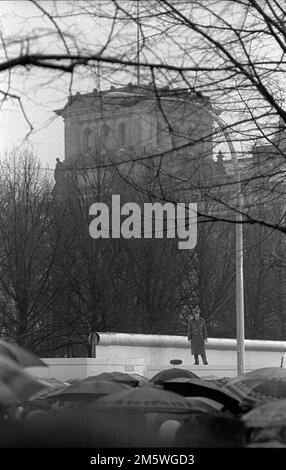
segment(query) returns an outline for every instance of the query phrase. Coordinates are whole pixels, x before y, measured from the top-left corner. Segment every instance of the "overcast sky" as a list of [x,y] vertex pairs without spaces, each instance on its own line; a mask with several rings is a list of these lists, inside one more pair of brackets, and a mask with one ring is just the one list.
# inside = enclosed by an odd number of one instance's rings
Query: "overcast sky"
[[[27,120],[31,123],[34,129],[29,138],[25,140],[26,144],[31,145],[39,157],[43,167],[49,166],[53,169],[57,157],[64,159],[64,127],[62,118],[56,115],[53,111],[62,107],[66,103],[69,92],[70,80],[69,74],[63,74],[37,69],[33,69],[25,74],[23,69],[13,70],[10,92],[17,95],[21,96],[27,119],[23,115],[17,101],[7,101],[1,106],[0,121],[0,150],[1,154],[15,146],[21,146],[30,129]],[[23,0],[15,1],[0,1],[0,28],[6,42],[27,37],[43,35],[45,39],[36,42],[40,44],[39,50],[51,53],[53,51],[58,53],[62,51],[61,42],[55,34],[47,35],[48,30],[54,30],[53,26],[49,20],[43,17],[37,7],[28,1]],[[71,30],[71,36],[75,35],[78,42],[81,38],[86,44],[99,46],[106,36],[104,24],[101,28],[100,19],[96,27],[90,28],[84,17],[77,20],[67,18],[62,24],[63,30]],[[97,84],[95,79],[86,72],[86,76],[81,73],[80,79],[73,79],[72,94],[78,92],[90,92]],[[70,2],[60,1],[54,4],[61,14],[65,9],[71,8]],[[22,45],[19,43],[15,45],[15,54],[19,54],[20,49],[26,43],[22,41]],[[54,8],[53,2],[45,1],[42,5],[46,8]],[[6,59],[2,48],[1,61]],[[32,39],[29,47],[35,47]],[[103,88],[105,83],[100,83]]]
[[[0,115],[0,154],[10,149],[21,145],[29,132],[31,123],[34,130],[26,141],[38,155],[43,167],[54,167],[57,157],[64,159],[64,127],[62,118],[56,115],[53,111],[64,106],[70,91],[70,75],[58,72],[32,68],[27,71],[21,68],[13,70],[9,92],[21,97],[26,116],[22,112],[17,101],[10,100],[2,104]],[[29,37],[29,52],[64,52],[64,46],[52,22],[31,2],[24,0],[0,1],[0,28],[2,37],[9,46],[9,58],[13,53],[19,55],[23,47],[28,47],[24,39]],[[99,9],[103,7],[110,16],[109,21],[95,15],[89,16],[77,15],[77,8],[89,3],[82,1],[73,2],[62,0],[56,2],[46,1],[38,3],[61,17],[66,12],[70,13],[58,20],[61,30],[68,34],[67,41],[70,49],[75,50],[74,37],[81,51],[99,51],[108,36],[113,15],[113,4],[107,1],[95,0],[89,4]],[[120,71],[111,76],[104,72],[104,77],[99,84],[92,69],[77,69],[71,88],[72,95],[77,92],[86,93],[91,92],[95,87],[105,89],[112,85],[121,85],[130,81],[135,81],[137,77],[123,77]],[[159,60],[164,60],[164,55],[168,57],[168,62],[177,64],[183,51],[193,47],[190,31],[183,38],[181,29],[177,38],[172,36],[171,43],[165,37],[164,42],[155,41],[151,51],[146,47],[147,53],[155,62],[160,53]],[[132,49],[136,41],[136,28],[125,21],[117,24],[114,29],[112,39],[107,49],[110,55],[120,55],[126,44]],[[0,90],[5,90],[9,76],[1,73],[2,81]],[[155,33],[146,22],[145,33]],[[1,61],[5,61],[5,52],[2,46]],[[136,3],[127,1],[128,7],[133,8]],[[200,19],[208,22],[209,18],[205,14]],[[186,57],[195,59],[195,52]],[[216,12],[229,15],[226,8],[224,12]],[[141,71],[143,81],[147,79]],[[176,40],[179,47],[176,53]]]

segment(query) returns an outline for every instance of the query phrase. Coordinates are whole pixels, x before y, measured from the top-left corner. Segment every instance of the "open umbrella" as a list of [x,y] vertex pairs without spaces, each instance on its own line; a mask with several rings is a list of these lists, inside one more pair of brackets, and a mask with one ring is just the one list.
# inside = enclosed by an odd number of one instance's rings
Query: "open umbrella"
[[144,376],[136,373],[132,373],[128,375],[137,381],[138,381],[138,385],[136,386],[146,386],[150,385],[150,383],[148,379]]
[[192,406],[188,401],[188,400],[178,394],[153,387],[141,387],[134,389],[121,391],[98,399],[87,408],[92,409],[103,409],[110,410],[117,409],[130,410],[130,409],[147,412],[168,413],[188,413],[192,412]]
[[234,383],[248,380],[248,379],[252,380],[254,377],[263,379],[280,378],[286,378],[286,369],[279,367],[266,367],[264,368],[259,368],[232,378],[230,379],[231,383]]
[[100,380],[118,382],[123,383],[130,386],[137,387],[139,383],[139,378],[135,377],[134,378],[131,374],[115,371],[111,372],[104,372],[94,376],[90,376],[84,380],[87,381],[93,381]]
[[123,391],[128,391],[132,388],[125,384],[117,382],[99,380],[95,381],[88,381],[84,381],[78,382],[55,391],[47,395],[47,398],[56,398],[60,400],[78,400],[84,398],[91,398],[95,399],[115,392]]
[[206,380],[208,384],[209,383],[212,383],[221,387],[222,387],[230,380],[229,377],[215,378],[211,378],[209,379],[205,377],[202,377],[202,380]]
[[282,399],[278,400],[275,400],[264,404],[258,405],[250,411],[244,414],[241,418],[247,427],[254,428],[282,427],[286,425],[286,399]]
[[0,340],[0,357],[3,356],[10,358],[23,368],[34,367],[43,367],[43,366],[47,367],[47,364],[32,353],[14,343],[10,343],[4,340]]
[[28,374],[14,361],[5,356],[0,356],[0,403],[4,405],[16,405],[24,402],[35,393],[46,387]]
[[281,398],[286,398],[286,378],[278,377],[279,378],[271,377],[270,378],[264,377],[258,377],[254,375],[253,377],[242,378],[240,381],[236,377],[233,381],[232,378],[222,389],[228,391],[241,402],[246,401],[250,404],[252,403],[254,404],[260,401],[264,401],[276,399]]
[[286,370],[285,368],[277,367],[265,367],[263,368],[259,368],[252,371],[248,372],[248,375],[253,376],[253,375],[261,377],[272,378],[270,377],[281,378],[286,378]]
[[68,385],[66,383],[52,377],[39,378],[35,377],[38,380],[42,383],[55,389],[56,389],[66,386],[64,385]]
[[30,400],[34,400],[39,398],[43,398],[53,392],[66,387],[67,384],[64,383],[56,379],[52,378],[36,378],[37,381],[45,387],[45,388],[42,389],[33,394],[29,399]]
[[196,374],[189,370],[181,368],[173,368],[171,369],[167,369],[163,370],[156,374],[150,379],[150,383],[154,385],[160,385],[164,382],[171,379],[176,378],[182,377],[191,378],[195,378],[199,379],[199,378]]
[[209,398],[203,397],[185,397],[188,401],[193,407],[194,411],[199,412],[211,414],[219,414],[221,413],[224,406],[223,404]]
[[209,398],[218,402],[222,404],[229,409],[236,412],[239,411],[239,401],[235,398],[228,392],[224,390],[219,386],[200,379],[176,378],[164,382],[162,385],[164,389],[175,392],[186,397],[204,397]]

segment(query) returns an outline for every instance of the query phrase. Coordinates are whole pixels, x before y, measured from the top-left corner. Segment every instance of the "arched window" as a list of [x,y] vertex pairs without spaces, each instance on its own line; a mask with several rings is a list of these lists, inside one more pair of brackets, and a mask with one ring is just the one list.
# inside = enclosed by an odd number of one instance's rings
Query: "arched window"
[[84,131],[83,139],[83,143],[84,151],[88,151],[92,149],[92,133],[91,129],[87,128]]
[[103,124],[100,129],[100,137],[102,138],[106,138],[108,137],[110,132],[110,128],[107,124]]
[[126,126],[124,122],[121,122],[118,126],[117,135],[118,133],[118,143],[119,147],[121,147],[125,145],[126,141]]

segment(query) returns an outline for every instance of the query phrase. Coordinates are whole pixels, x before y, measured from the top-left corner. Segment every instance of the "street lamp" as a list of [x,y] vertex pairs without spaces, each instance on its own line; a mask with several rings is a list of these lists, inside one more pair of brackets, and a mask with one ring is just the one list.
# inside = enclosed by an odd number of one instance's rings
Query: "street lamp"
[[213,117],[219,125],[224,135],[229,148],[232,160],[234,166],[235,178],[238,193],[237,198],[236,225],[236,321],[237,343],[237,375],[243,374],[245,370],[245,348],[244,325],[244,287],[243,264],[243,228],[242,224],[243,218],[242,214],[243,202],[243,196],[241,186],[240,175],[237,156],[234,146],[226,125],[223,120],[216,115],[212,113]]

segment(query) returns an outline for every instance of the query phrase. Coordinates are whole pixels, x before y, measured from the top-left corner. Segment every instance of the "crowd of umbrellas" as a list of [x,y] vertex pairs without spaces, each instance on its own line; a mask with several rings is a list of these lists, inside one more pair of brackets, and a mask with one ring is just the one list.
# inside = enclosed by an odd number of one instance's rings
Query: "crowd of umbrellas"
[[45,366],[45,362],[17,345],[0,340],[0,408],[1,414],[0,447],[169,447],[286,447],[286,369],[279,367],[269,367],[257,369],[234,378],[199,377],[192,371],[180,367],[173,367],[161,371],[149,380],[141,375],[118,372],[106,372],[83,379],[73,379],[63,382],[54,378],[35,378],[25,368]]

